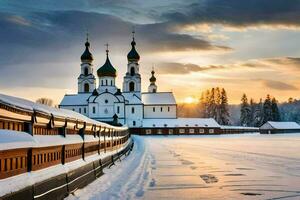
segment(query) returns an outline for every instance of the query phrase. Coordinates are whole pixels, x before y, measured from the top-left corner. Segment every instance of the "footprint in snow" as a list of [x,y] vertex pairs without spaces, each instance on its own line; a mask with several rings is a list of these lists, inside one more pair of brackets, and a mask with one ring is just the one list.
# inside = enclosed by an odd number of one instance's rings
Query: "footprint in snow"
[[156,183],[156,180],[154,179],[153,178],[149,184],[149,187],[155,187]]

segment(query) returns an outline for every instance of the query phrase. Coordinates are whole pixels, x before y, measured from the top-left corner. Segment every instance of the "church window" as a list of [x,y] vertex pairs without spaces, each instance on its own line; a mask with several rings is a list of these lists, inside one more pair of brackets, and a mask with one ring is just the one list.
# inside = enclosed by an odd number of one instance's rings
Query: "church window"
[[113,85],[113,81],[111,79],[111,87]]
[[163,111],[163,107],[160,108],[161,112]]
[[131,67],[130,72],[131,76],[134,76],[135,74],[135,68],[133,67]]
[[168,112],[170,112],[170,107],[168,107]]
[[155,107],[153,107],[153,112],[155,112]]
[[81,113],[81,108],[79,108],[79,113]]
[[136,126],[136,121],[133,121],[133,126]]
[[121,107],[117,106],[117,111],[118,115],[120,112],[120,108]]
[[103,80],[101,80],[101,84],[103,87]]
[[96,108],[94,106],[93,108],[93,112],[95,115],[96,111]]
[[84,75],[87,76],[88,74],[88,68],[86,68],[88,67],[84,68]]
[[153,92],[154,93],[156,93],[156,89],[154,87]]
[[134,82],[130,82],[129,85],[129,91],[131,92],[135,90],[135,86]]
[[105,101],[106,105],[108,102],[107,98]]
[[75,111],[74,107],[72,110]]
[[106,85],[108,85],[108,80],[106,78],[105,83],[106,81]]
[[86,113],[86,108],[84,108],[84,113]]
[[135,111],[134,107],[132,107],[131,112],[134,113]]
[[86,83],[84,85],[84,92],[89,92],[89,85],[90,84]]

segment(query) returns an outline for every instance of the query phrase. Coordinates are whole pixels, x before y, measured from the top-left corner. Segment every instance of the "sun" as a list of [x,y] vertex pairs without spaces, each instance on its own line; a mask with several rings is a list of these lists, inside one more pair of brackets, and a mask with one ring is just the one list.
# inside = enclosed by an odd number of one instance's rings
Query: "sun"
[[190,104],[194,103],[198,102],[196,101],[198,100],[193,97],[187,97],[184,99],[184,103]]

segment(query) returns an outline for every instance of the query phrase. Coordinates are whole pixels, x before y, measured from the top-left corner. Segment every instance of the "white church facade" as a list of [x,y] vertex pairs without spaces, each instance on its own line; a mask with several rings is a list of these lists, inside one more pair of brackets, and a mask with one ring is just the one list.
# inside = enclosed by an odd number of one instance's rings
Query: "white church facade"
[[59,106],[61,108],[72,110],[80,113],[90,118],[100,121],[116,124],[116,123],[126,125],[131,128],[136,128],[143,127],[144,120],[159,119],[177,119],[177,106],[176,101],[172,92],[159,92],[156,83],[155,73],[153,69],[151,73],[150,84],[147,92],[142,92],[141,86],[142,80],[140,73],[140,67],[139,63],[140,57],[135,48],[136,44],[134,36],[131,45],[131,49],[127,56],[128,63],[127,66],[127,71],[123,79],[123,85],[122,90],[115,85],[117,75],[117,71],[110,61],[108,48],[106,51],[106,60],[103,66],[99,67],[96,72],[98,79],[98,85],[96,85],[96,78],[94,74],[93,57],[90,51],[90,44],[87,38],[85,45],[85,50],[81,57],[81,72],[78,78],[78,94],[65,95]]

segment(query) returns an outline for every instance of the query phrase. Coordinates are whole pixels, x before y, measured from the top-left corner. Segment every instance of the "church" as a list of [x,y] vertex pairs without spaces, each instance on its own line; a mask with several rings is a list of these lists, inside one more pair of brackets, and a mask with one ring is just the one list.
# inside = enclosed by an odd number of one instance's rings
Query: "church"
[[113,124],[126,125],[131,128],[135,128],[142,127],[145,120],[150,119],[177,119],[177,106],[176,101],[172,92],[159,92],[156,83],[155,70],[151,71],[149,82],[148,92],[142,92],[141,89],[142,78],[139,72],[140,67],[139,63],[140,57],[136,49],[136,44],[134,35],[134,31],[131,44],[131,49],[127,55],[127,71],[123,79],[123,85],[122,90],[115,84],[117,76],[117,71],[110,60],[109,55],[108,44],[106,51],[106,60],[102,66],[98,68],[96,72],[98,80],[98,86],[97,84],[95,74],[94,76],[93,56],[90,50],[90,44],[87,37],[85,44],[85,49],[81,57],[81,72],[78,78],[78,90],[77,94],[66,94],[58,107],[75,111],[95,120]]

